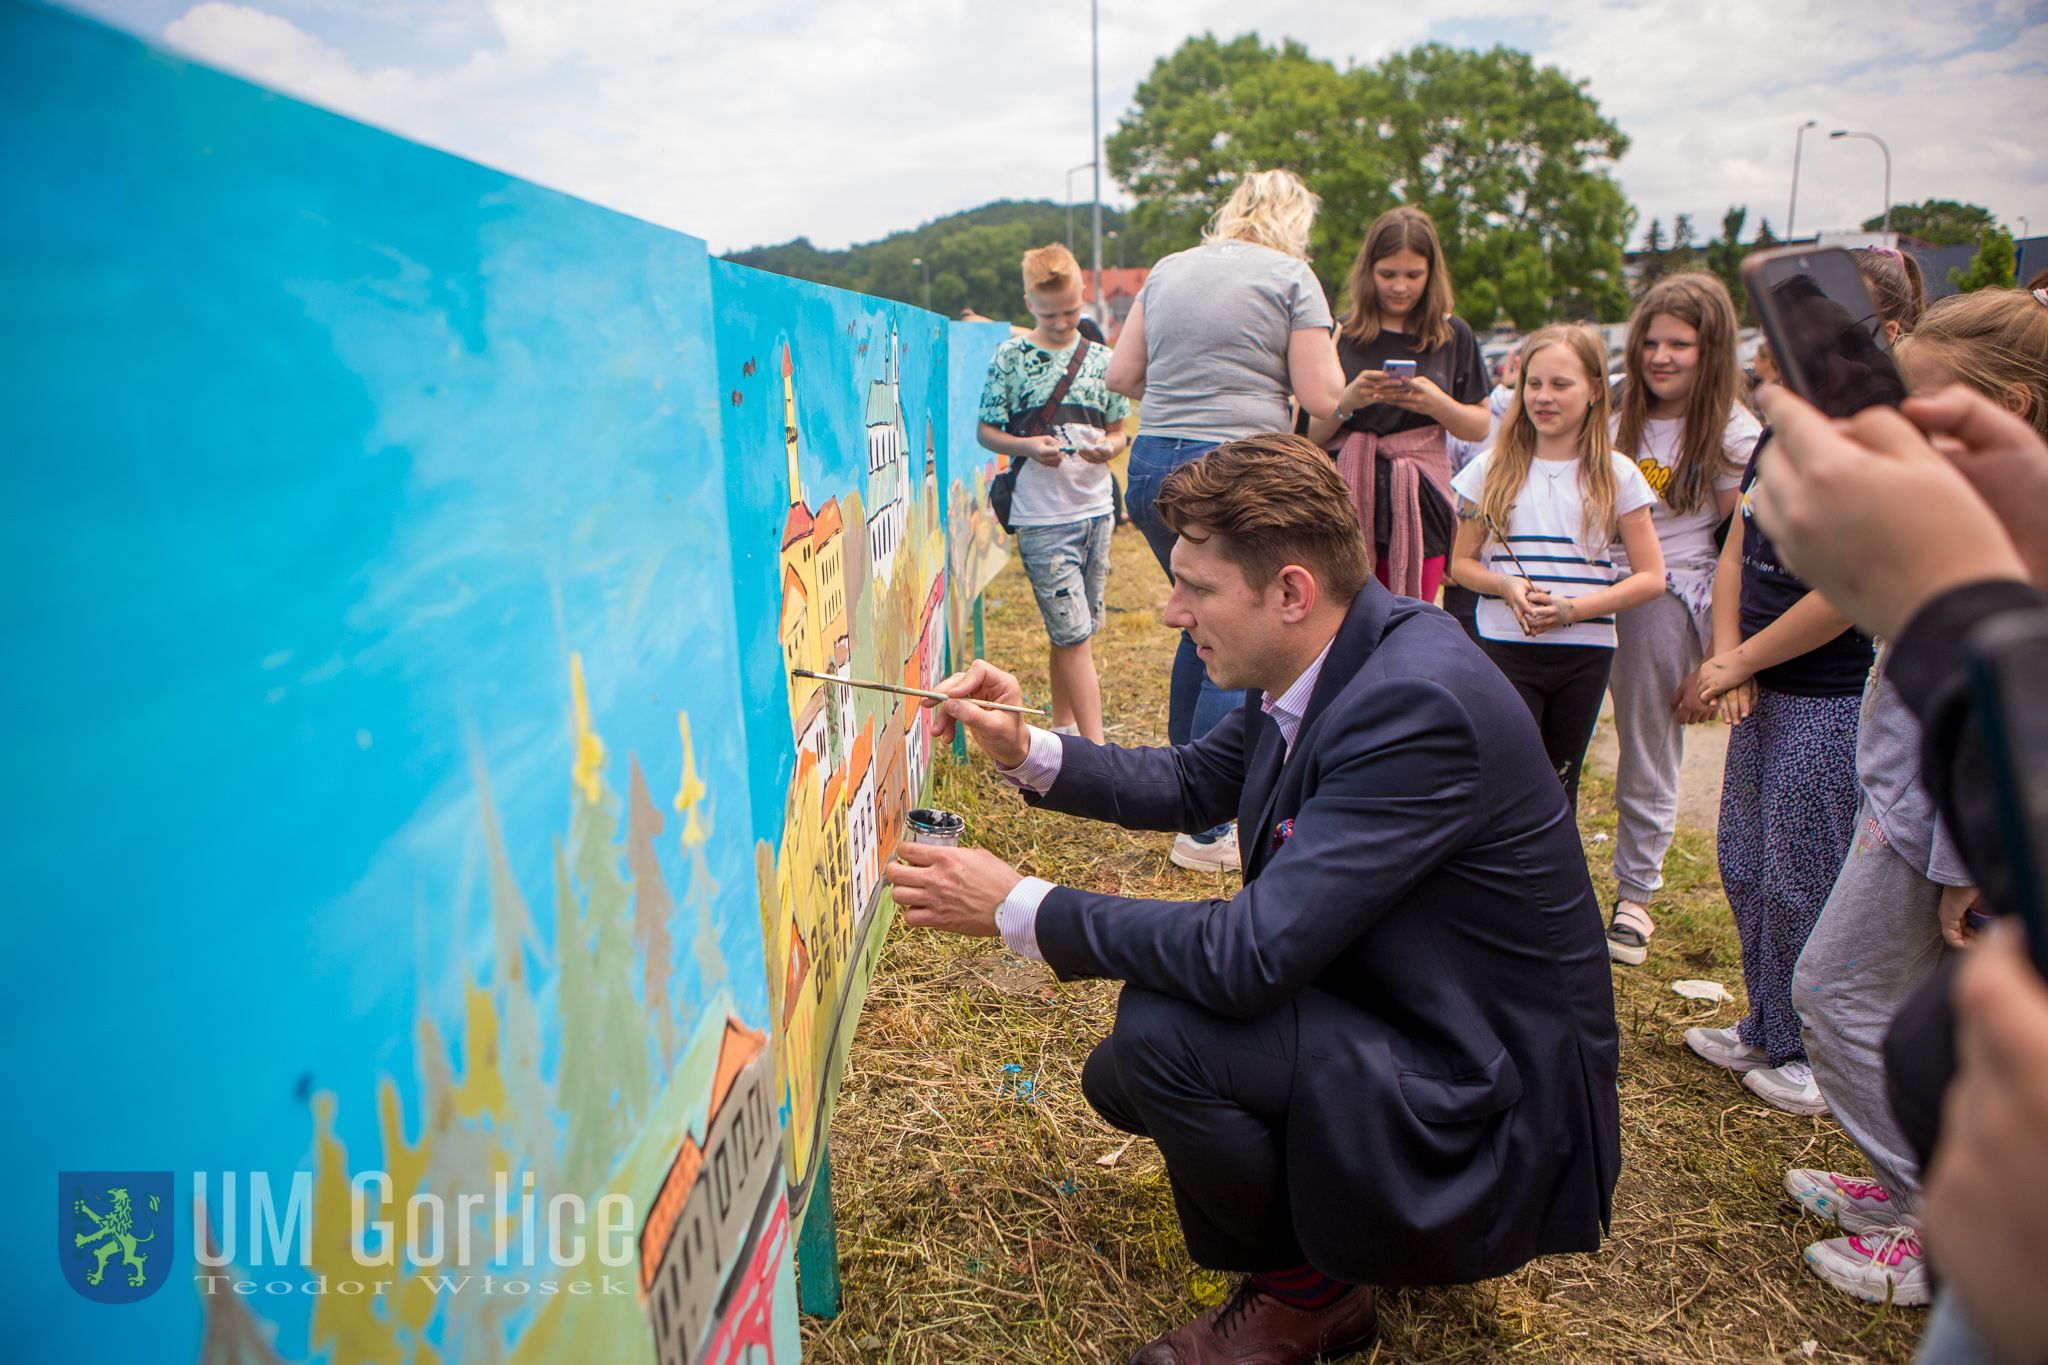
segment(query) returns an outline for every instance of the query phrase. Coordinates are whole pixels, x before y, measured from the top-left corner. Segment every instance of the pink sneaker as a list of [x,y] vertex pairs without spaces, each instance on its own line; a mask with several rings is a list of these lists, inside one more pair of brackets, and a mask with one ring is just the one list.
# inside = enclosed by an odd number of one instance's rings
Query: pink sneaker
[[1869,1237],[1857,1234],[1810,1244],[1803,1253],[1806,1263],[1829,1284],[1865,1302],[1903,1306],[1924,1306],[1931,1301],[1930,1276],[1917,1229],[1901,1223],[1882,1234]]
[[1817,1216],[1837,1224],[1846,1232],[1859,1233],[1883,1232],[1903,1221],[1903,1216],[1889,1192],[1876,1182],[1809,1168],[1796,1168],[1787,1172],[1783,1181],[1784,1188],[1795,1204]]

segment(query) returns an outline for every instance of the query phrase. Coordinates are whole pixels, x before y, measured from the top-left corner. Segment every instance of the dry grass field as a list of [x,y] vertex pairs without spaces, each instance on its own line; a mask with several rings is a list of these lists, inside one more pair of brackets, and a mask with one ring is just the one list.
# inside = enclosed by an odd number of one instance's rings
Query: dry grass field
[[[831,1138],[844,1284],[841,1316],[804,1324],[807,1359],[838,1362],[1123,1361],[1142,1342],[1222,1295],[1224,1282],[1187,1261],[1157,1150],[1100,1123],[1079,1094],[1078,1068],[1113,1016],[1115,983],[1062,984],[993,941],[965,941],[895,926],[855,1041]],[[1711,836],[1683,830],[1670,855],[1654,953],[1644,968],[1617,968],[1624,1159],[1612,1237],[1600,1253],[1547,1259],[1506,1278],[1473,1286],[1388,1292],[1381,1302],[1382,1341],[1360,1361],[1908,1361],[1924,1314],[1858,1305],[1820,1283],[1799,1261],[1801,1246],[1829,1232],[1788,1204],[1778,1182],[1792,1165],[1858,1169],[1856,1152],[1828,1118],[1796,1118],[1759,1105],[1730,1075],[1695,1060],[1680,1039],[1690,1024],[1734,1022],[1739,1007],[1692,1003],[1669,990],[1674,978],[1713,977],[1742,994],[1736,937],[1718,886]],[[1236,878],[1208,878],[1168,864],[1170,836],[1123,831],[1028,809],[977,760],[938,768],[936,802],[967,814],[971,837],[1028,871],[1061,882],[1129,894],[1190,898],[1230,892]],[[1112,740],[1137,743],[1163,739],[1172,635],[1157,620],[1166,587],[1139,534],[1127,527],[1116,534],[1109,623],[1097,646]],[[1013,561],[986,595],[987,656],[1021,675],[1028,697],[1045,697],[1044,639],[1027,585]],[[1590,774],[1579,813],[1596,886],[1610,896],[1611,791]]]

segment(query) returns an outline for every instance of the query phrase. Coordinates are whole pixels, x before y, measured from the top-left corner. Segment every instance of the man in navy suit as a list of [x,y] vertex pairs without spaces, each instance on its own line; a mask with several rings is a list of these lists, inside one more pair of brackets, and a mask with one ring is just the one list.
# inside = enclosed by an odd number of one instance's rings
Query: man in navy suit
[[1245,883],[1234,897],[1192,902],[1133,899],[1060,887],[1020,874],[984,850],[907,845],[889,873],[908,923],[1003,938],[1065,977],[1123,980],[1115,1028],[1085,1063],[1082,1088],[1105,1120],[1158,1142],[1192,1258],[1247,1277],[1223,1304],[1142,1348],[1134,1365],[1302,1361],[1368,1344],[1377,1331],[1372,1285],[1467,1282],[1508,1273],[1537,1255],[1598,1247],[1619,1166],[1617,1036],[1603,927],[1572,813],[1526,706],[1450,615],[1374,583],[1348,492],[1325,454],[1298,436],[1265,436],[1226,444],[1170,476],[1158,494],[1159,515],[1179,533],[1166,624],[1188,630],[1217,685],[1248,689],[1245,707],[1197,741],[1174,748],[1126,749],[1053,734],[973,702],[1020,700],[1017,680],[981,661],[942,684],[941,726],[959,723],[1032,804],[1141,829],[1196,831],[1239,820]]

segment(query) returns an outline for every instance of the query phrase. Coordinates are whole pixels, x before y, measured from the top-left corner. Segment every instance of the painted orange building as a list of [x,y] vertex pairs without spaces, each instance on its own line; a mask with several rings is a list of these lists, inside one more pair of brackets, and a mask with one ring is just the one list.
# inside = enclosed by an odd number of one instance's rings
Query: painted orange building
[[728,1016],[715,1069],[701,1147],[686,1135],[648,1208],[639,1236],[640,1282],[659,1365],[691,1365],[704,1357],[702,1348],[722,1300],[747,1288],[729,1284],[735,1265],[752,1265],[760,1259],[750,1240],[750,1230],[775,1228],[772,1206],[783,1199],[779,1135],[771,1093],[773,1072],[766,1037]]

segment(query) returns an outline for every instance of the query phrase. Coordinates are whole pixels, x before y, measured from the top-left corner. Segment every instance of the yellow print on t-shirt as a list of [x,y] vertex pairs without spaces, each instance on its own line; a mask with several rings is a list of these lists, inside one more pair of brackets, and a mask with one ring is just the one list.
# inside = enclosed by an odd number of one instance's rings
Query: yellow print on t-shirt
[[1636,464],[1651,488],[1660,498],[1664,496],[1670,484],[1674,472],[1672,468],[1661,463],[1653,457],[1644,456],[1638,459]]

